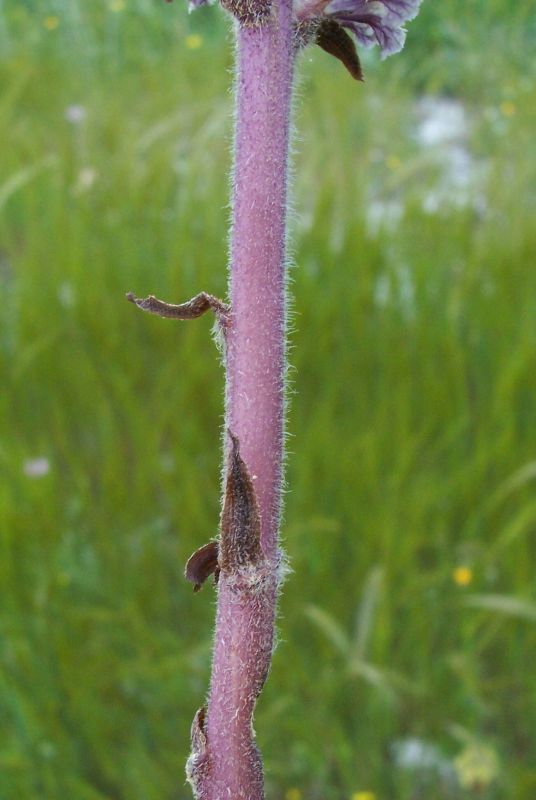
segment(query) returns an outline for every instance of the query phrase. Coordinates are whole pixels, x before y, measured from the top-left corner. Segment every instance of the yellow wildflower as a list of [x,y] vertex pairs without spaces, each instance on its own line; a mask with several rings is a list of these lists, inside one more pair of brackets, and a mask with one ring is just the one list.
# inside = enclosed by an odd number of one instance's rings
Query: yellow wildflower
[[376,796],[373,792],[369,791],[361,791],[352,793],[351,800],[376,800]]
[[453,569],[452,577],[455,583],[459,586],[463,587],[467,586],[472,582],[473,578],[473,572],[471,568],[467,566],[461,565]]
[[495,781],[499,772],[499,762],[495,750],[490,747],[476,742],[467,745],[464,749],[454,760],[454,767],[461,786],[466,789],[473,790],[482,790]]
[[195,50],[199,49],[202,45],[203,41],[202,37],[198,34],[191,34],[186,37],[185,42],[187,48],[191,50]]
[[44,18],[43,22],[43,26],[46,30],[51,31],[55,30],[59,26],[60,22],[59,17],[51,15]]
[[290,788],[292,789],[288,789],[285,795],[285,800],[302,800],[302,794],[300,790],[296,788]]
[[500,110],[503,115],[507,117],[512,117],[516,111],[516,107],[514,103],[510,101],[503,101],[500,105]]
[[390,170],[395,171],[399,169],[401,165],[401,159],[397,156],[392,154],[387,157],[386,161],[386,165]]

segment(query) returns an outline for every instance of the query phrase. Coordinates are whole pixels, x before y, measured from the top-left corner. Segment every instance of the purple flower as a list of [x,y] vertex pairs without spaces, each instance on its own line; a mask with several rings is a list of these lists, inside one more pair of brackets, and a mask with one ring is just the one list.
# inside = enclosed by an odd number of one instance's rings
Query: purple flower
[[295,17],[299,26],[306,26],[308,22],[314,22],[321,27],[328,19],[353,33],[358,44],[368,47],[378,44],[380,46],[382,58],[400,51],[404,45],[406,33],[404,23],[417,15],[421,0],[294,0]]
[[[367,47],[379,45],[382,58],[399,52],[404,46],[406,35],[404,24],[418,14],[421,0],[294,0],[294,14],[297,25],[298,42],[302,45],[315,38],[314,31],[328,24],[336,23],[354,34],[357,44]],[[324,27],[324,39],[328,30],[331,44],[323,48],[335,55],[333,48],[340,50],[341,46],[345,53],[349,53],[349,44],[334,34],[334,30]],[[189,0],[189,10],[193,10],[202,5],[213,2],[215,0]],[[221,4],[227,7],[225,0]]]
[[417,15],[421,0],[330,0],[324,10],[324,15],[331,17],[354,34],[358,44],[368,47],[378,44],[381,49],[382,58],[398,52],[403,48],[406,35],[404,23]]

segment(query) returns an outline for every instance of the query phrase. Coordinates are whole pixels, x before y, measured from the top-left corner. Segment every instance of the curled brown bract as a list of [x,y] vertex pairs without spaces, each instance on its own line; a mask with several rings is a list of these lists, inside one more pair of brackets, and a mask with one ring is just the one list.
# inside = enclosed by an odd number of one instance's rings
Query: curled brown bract
[[218,559],[219,547],[217,541],[211,541],[194,552],[188,560],[185,570],[185,578],[194,584],[194,592],[198,592],[211,574],[214,574],[215,582],[217,582],[219,571]]
[[357,53],[355,43],[351,37],[338,22],[332,19],[324,18],[320,23],[316,31],[316,42],[321,48],[341,61],[353,78],[360,81],[364,80],[363,74],[359,57]]
[[222,325],[227,325],[229,318],[230,308],[219,299],[205,292],[201,292],[187,302],[180,304],[171,304],[161,300],[152,295],[145,298],[137,298],[132,292],[128,292],[125,298],[143,310],[162,317],[183,320],[188,320],[198,318],[211,309],[214,312]]

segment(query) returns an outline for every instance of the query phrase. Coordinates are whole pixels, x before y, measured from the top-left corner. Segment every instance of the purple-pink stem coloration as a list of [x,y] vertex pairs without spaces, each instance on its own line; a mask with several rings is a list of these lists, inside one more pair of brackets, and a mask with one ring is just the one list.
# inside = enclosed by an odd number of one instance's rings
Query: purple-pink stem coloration
[[262,521],[262,547],[267,558],[274,559],[277,552],[277,532],[279,520],[283,425],[283,390],[285,347],[285,261],[288,151],[291,84],[293,67],[291,9],[290,0],[280,0],[278,21],[256,28],[241,28],[238,33],[238,58],[236,138],[230,280],[232,322],[227,335],[227,426],[239,437],[241,454],[254,480]]
[[275,2],[272,19],[258,27],[238,27],[238,72],[236,86],[237,106],[230,278],[231,317],[226,334],[227,353],[226,428],[238,437],[241,455],[254,487],[261,521],[261,547],[265,561],[236,576],[223,570],[220,576],[212,677],[204,732],[206,736],[206,769],[201,768],[198,793],[202,800],[261,800],[264,796],[262,767],[252,731],[253,709],[269,669],[273,645],[276,601],[280,570],[278,540],[281,494],[284,412],[285,334],[285,286],[287,179],[290,107],[293,65],[292,12],[290,0]]

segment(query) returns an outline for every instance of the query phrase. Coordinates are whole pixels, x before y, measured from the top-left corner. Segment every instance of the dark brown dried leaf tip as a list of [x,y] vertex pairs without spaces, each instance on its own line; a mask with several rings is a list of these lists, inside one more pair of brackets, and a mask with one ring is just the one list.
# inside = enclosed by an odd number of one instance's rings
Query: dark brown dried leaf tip
[[136,298],[132,292],[127,292],[126,298],[141,309],[150,313],[163,317],[184,320],[196,319],[209,310],[215,313],[222,324],[226,324],[228,320],[229,307],[216,297],[204,292],[200,293],[185,303],[177,305],[168,303],[158,299],[154,295],[150,295],[146,298]]
[[189,559],[186,565],[185,572],[185,578],[194,584],[194,592],[198,592],[211,574],[214,574],[215,582],[217,581],[219,572],[218,559],[219,547],[217,541],[211,541],[195,551]]
[[238,436],[229,431],[232,445],[228,463],[225,496],[221,519],[221,526],[219,564],[223,572],[232,573],[241,567],[258,564],[262,561],[263,555],[260,542],[261,522],[255,490],[247,467],[240,455]]
[[197,753],[202,752],[206,747],[206,732],[205,728],[206,716],[206,707],[202,706],[197,711],[194,717],[191,728],[191,738],[192,750]]
[[210,765],[207,748],[206,723],[206,707],[201,707],[196,713],[191,728],[191,753],[186,764],[186,777],[192,788],[194,797],[198,800],[206,796],[204,788],[210,769]]
[[316,38],[316,42],[321,48],[341,61],[353,78],[360,81],[364,80],[362,69],[354,41],[339,23],[332,19],[323,19],[318,28]]

